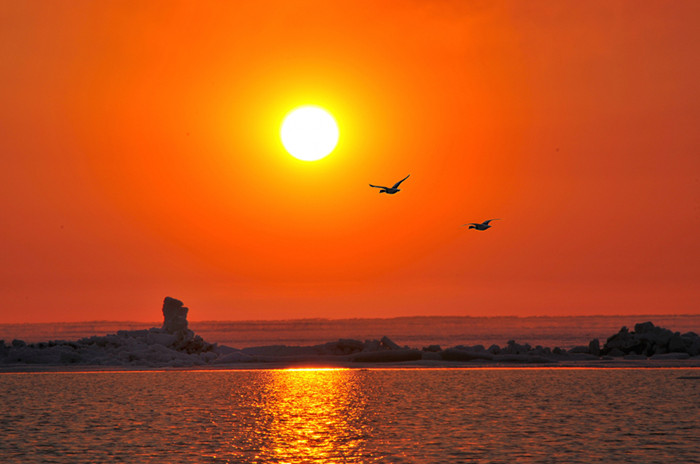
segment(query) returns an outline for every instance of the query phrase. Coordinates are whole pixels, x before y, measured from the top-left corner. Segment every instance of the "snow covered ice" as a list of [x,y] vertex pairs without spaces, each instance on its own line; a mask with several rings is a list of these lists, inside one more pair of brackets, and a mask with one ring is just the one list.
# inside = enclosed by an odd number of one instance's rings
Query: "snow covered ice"
[[461,345],[443,349],[438,345],[430,345],[420,349],[407,346],[401,347],[387,337],[363,341],[346,339],[310,346],[269,345],[239,349],[207,342],[188,328],[187,317],[189,310],[181,301],[167,296],[162,306],[163,322],[162,327],[139,330],[120,330],[113,334],[87,337],[74,341],[59,340],[28,344],[21,340],[14,340],[8,344],[0,339],[0,365],[7,368],[33,365],[48,366],[68,366],[72,365],[159,368],[176,367],[252,365],[250,363],[285,365],[299,364],[314,365],[346,365],[394,363],[435,366],[459,363],[471,365],[502,363],[564,365],[569,362],[656,361],[664,363],[681,362],[700,365],[700,337],[693,332],[681,333],[655,326],[650,322],[636,324],[633,332],[624,327],[601,347],[598,339],[594,339],[586,346],[577,346],[568,350],[523,344],[510,339],[504,347],[494,344],[487,349],[482,345],[467,346]]

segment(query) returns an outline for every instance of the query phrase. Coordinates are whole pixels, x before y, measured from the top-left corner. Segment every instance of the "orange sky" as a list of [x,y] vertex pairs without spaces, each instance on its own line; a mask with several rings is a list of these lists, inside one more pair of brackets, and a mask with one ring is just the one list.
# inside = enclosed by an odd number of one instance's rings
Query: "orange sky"
[[[696,313],[700,312],[700,57],[700,1],[680,1],[376,2],[280,1],[232,2],[117,1],[23,2],[0,0],[0,198],[3,215],[0,230],[0,322],[104,320],[157,320],[164,295],[176,296],[191,308],[191,320],[422,315],[548,315]],[[326,159],[312,163],[295,160],[283,150],[278,134],[282,116],[303,103],[323,106],[337,118],[341,133],[338,148]],[[380,194],[367,183],[391,184],[411,173],[398,195]],[[501,217],[488,232],[467,231],[460,224]]]

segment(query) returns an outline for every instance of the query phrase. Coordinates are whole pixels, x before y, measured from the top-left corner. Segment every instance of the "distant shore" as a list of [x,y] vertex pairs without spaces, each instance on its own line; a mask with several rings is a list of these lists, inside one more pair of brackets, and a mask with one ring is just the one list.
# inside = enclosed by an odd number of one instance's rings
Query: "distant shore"
[[[41,341],[24,340],[13,334],[10,340],[0,339],[0,372],[119,371],[148,370],[257,369],[312,368],[330,367],[347,368],[423,368],[578,367],[595,368],[700,367],[700,335],[691,329],[700,324],[700,316],[657,316],[654,324],[652,316],[611,316],[524,318],[414,317],[378,319],[259,321],[195,323],[190,327],[187,318],[189,310],[182,301],[165,296],[162,309],[163,322],[161,327],[141,328],[123,324],[113,333],[100,334],[112,323],[52,324],[54,338],[39,330],[34,330]],[[619,324],[637,318],[633,326]],[[17,326],[5,327],[16,334]],[[54,336],[61,330],[65,338]],[[665,327],[660,325],[659,320],[667,322]],[[90,330],[86,336],[80,330]]]
[[[363,340],[387,336],[400,345],[421,346],[435,344],[445,346],[482,344],[486,346],[504,343],[509,340],[566,349],[585,344],[597,337],[602,341],[623,326],[632,327],[641,321],[651,321],[656,325],[682,332],[693,331],[700,333],[700,314],[694,315],[660,315],[552,316],[514,317],[423,316],[388,318],[257,320],[227,321],[189,321],[190,328],[207,341],[240,348],[277,344],[298,346],[319,344],[343,338]],[[0,340],[22,339],[29,343],[51,340],[73,340],[94,335],[103,335],[123,330],[135,330],[158,326],[162,322],[106,321],[87,321],[83,322],[8,324],[0,324]]]

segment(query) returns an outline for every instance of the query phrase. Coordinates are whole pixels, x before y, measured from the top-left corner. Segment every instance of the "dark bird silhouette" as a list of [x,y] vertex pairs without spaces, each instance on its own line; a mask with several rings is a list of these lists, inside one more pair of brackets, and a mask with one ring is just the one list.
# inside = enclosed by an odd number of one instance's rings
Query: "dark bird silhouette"
[[369,184],[370,186],[371,187],[380,189],[379,193],[383,193],[394,194],[400,191],[399,186],[399,185],[409,177],[410,177],[410,173],[409,175],[394,184],[393,187],[377,186],[378,185]]
[[463,224],[463,226],[469,225],[469,229],[474,229],[482,231],[492,227],[489,223],[494,220],[501,220],[497,218],[495,219],[491,219],[487,220],[482,223],[473,223]]

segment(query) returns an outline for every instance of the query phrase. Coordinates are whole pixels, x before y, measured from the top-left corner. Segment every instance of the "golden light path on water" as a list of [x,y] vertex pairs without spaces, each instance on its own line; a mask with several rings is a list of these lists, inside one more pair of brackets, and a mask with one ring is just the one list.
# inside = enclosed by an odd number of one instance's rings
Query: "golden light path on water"
[[369,432],[370,426],[364,414],[365,402],[354,371],[347,369],[325,369],[290,369],[271,371],[262,399],[262,415],[267,423],[261,429],[266,435],[262,440],[262,448],[257,458],[262,462],[305,463],[360,462],[364,453],[363,444]]
[[200,463],[240,464],[319,463],[562,462],[576,464],[599,462],[646,464],[662,462],[696,462],[700,424],[698,368],[544,369],[499,368],[495,369],[354,369],[276,370],[272,369],[61,372],[0,374],[0,412],[2,464],[52,462],[58,464],[122,462],[183,464]]

